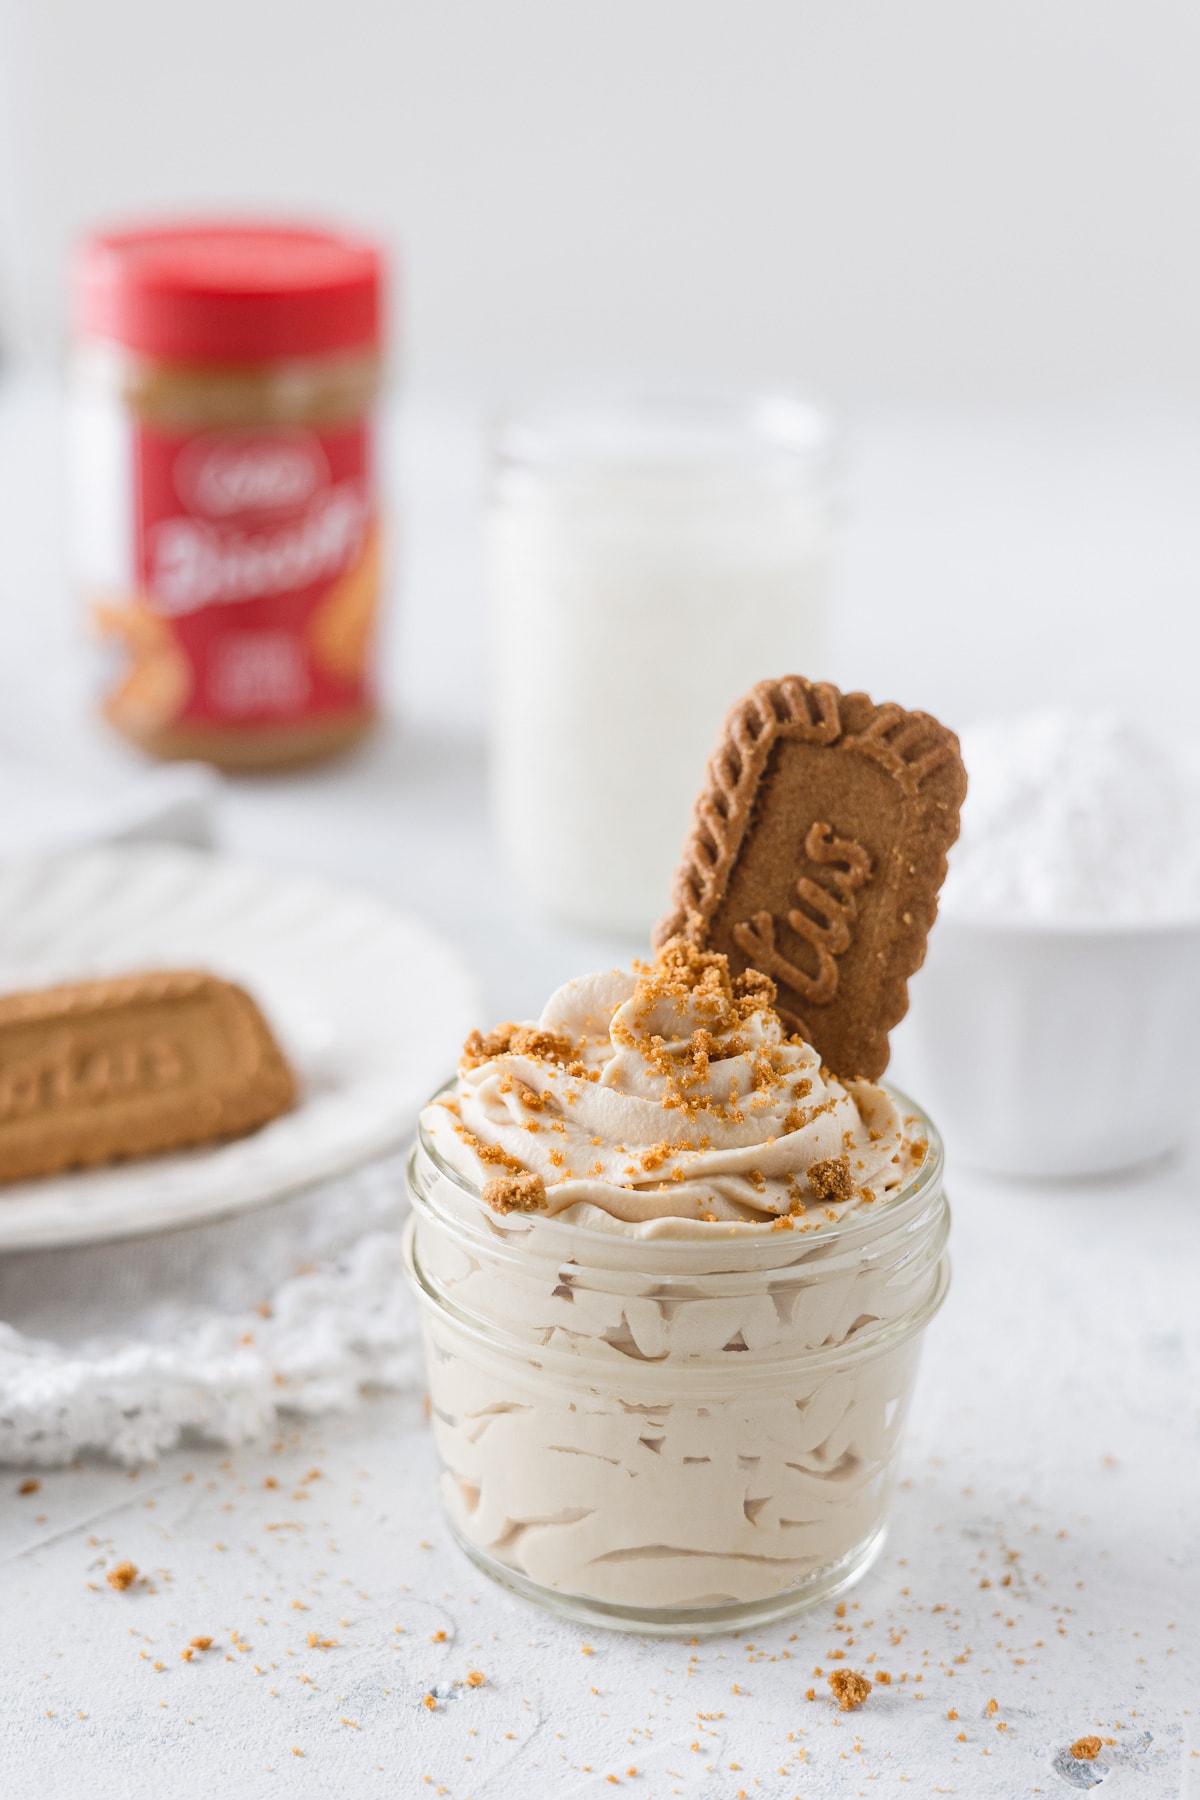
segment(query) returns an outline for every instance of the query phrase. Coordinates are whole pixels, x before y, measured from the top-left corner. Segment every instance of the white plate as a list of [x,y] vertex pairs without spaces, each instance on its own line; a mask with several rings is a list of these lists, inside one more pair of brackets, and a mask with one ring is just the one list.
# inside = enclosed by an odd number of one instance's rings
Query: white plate
[[210,853],[172,845],[110,847],[0,864],[0,992],[155,967],[198,967],[243,983],[259,1003],[302,1082],[302,1101],[295,1110],[236,1143],[0,1187],[0,1250],[26,1249],[139,1235],[242,1210],[355,1166],[402,1143],[420,1105],[456,1060],[463,1036],[479,1018],[475,985],[458,956],[433,933],[380,899],[313,880],[268,872]]

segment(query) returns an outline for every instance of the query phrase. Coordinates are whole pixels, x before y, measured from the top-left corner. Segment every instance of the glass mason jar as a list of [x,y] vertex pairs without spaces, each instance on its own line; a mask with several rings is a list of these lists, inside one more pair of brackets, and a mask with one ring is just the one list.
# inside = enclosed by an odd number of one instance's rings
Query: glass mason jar
[[929,1139],[922,1169],[892,1198],[818,1231],[691,1239],[642,1239],[529,1214],[494,1215],[421,1131],[409,1165],[408,1273],[421,1305],[433,1428],[442,1465],[442,1491],[451,1531],[479,1568],[517,1592],[577,1621],[661,1635],[738,1628],[787,1616],[850,1586],[879,1552],[923,1332],[948,1290],[948,1215],[940,1140],[927,1118],[899,1097]]
[[645,935],[660,911],[685,833],[696,784],[724,710],[757,681],[786,668],[814,677],[825,671],[831,528],[829,426],[823,414],[800,399],[769,394],[758,398],[648,398],[546,410],[508,419],[493,434],[488,540],[493,649],[492,789],[495,815],[507,859],[532,900],[579,925]]

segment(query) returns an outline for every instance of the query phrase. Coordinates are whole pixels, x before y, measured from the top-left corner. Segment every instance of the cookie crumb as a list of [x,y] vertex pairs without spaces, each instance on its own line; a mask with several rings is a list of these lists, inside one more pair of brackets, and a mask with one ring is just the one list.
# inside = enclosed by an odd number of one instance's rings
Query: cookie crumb
[[1073,1758],[1084,1761],[1095,1761],[1100,1755],[1102,1748],[1102,1740],[1096,1735],[1079,1738],[1070,1747],[1070,1753]]
[[855,1190],[847,1155],[825,1158],[811,1164],[807,1171],[808,1180],[818,1200],[843,1202],[852,1199]]
[[485,1683],[486,1678],[483,1672],[477,1669],[471,1669],[466,1676],[466,1685],[472,1688],[477,1688]]
[[17,1490],[19,1495],[30,1495],[40,1491],[41,1484],[39,1480],[31,1477],[26,1479],[21,1482]]
[[125,1560],[119,1563],[106,1573],[106,1579],[109,1585],[120,1592],[126,1590],[138,1579],[138,1568],[130,1561]]
[[838,1669],[831,1672],[827,1680],[841,1711],[853,1711],[864,1703],[871,1691],[872,1684],[862,1673],[848,1669]]
[[482,1198],[485,1204],[503,1215],[513,1211],[528,1212],[543,1210],[547,1205],[544,1179],[533,1171],[495,1177],[488,1181],[482,1189]]
[[505,1022],[486,1034],[474,1030],[464,1042],[460,1071],[470,1071],[495,1058],[510,1054],[524,1056],[536,1061],[564,1064],[574,1055],[575,1046],[565,1035],[544,1030],[536,1026]]

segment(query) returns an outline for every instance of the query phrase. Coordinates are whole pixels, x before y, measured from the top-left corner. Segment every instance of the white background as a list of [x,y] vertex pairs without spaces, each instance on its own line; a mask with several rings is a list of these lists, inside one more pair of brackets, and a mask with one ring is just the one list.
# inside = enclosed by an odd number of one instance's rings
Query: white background
[[79,228],[103,216],[192,205],[313,209],[378,229],[403,255],[404,356],[415,382],[479,395],[589,371],[665,370],[809,382],[838,400],[1068,404],[1112,394],[1200,399],[1200,244],[1193,211],[1200,154],[1200,11],[1182,0],[570,0],[209,0],[200,8],[169,0],[0,0],[0,321],[9,344],[52,354],[59,343],[63,257]]
[[[477,425],[491,406],[547,389],[606,378],[795,382],[832,401],[844,425],[844,535],[832,666],[810,671],[944,712],[952,724],[1059,696],[1128,706],[1180,733],[1190,731],[1200,623],[1200,246],[1193,210],[1200,172],[1200,10],[1179,0],[694,0],[211,0],[202,9],[154,0],[0,0],[0,339],[15,366],[58,366],[65,345],[64,284],[70,244],[96,220],[198,207],[306,211],[376,230],[396,254],[394,360],[418,449],[404,474],[403,595],[395,626],[396,697],[406,714],[480,728],[487,702]],[[59,513],[40,551],[47,579],[62,557]]]
[[[0,339],[17,365],[60,362],[70,243],[96,220],[203,206],[312,212],[376,230],[396,253],[394,356],[410,414],[438,415],[407,475],[397,697],[406,712],[479,727],[486,704],[476,424],[491,405],[563,384],[612,377],[798,382],[835,403],[847,432],[837,638],[827,674],[943,712],[954,724],[1050,698],[1120,703],[1188,732],[1200,628],[1200,238],[1193,215],[1200,165],[1200,9],[1169,0],[502,0],[209,0],[201,10],[159,0],[0,0]],[[61,525],[48,533],[43,567],[60,558]]]

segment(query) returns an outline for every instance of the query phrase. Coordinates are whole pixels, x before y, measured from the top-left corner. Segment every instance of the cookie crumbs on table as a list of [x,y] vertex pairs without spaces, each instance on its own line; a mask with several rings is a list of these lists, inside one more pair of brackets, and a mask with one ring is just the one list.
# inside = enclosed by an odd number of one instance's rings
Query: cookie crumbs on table
[[872,1689],[872,1684],[862,1673],[849,1669],[835,1669],[828,1677],[828,1682],[841,1711],[852,1711],[864,1704]]

